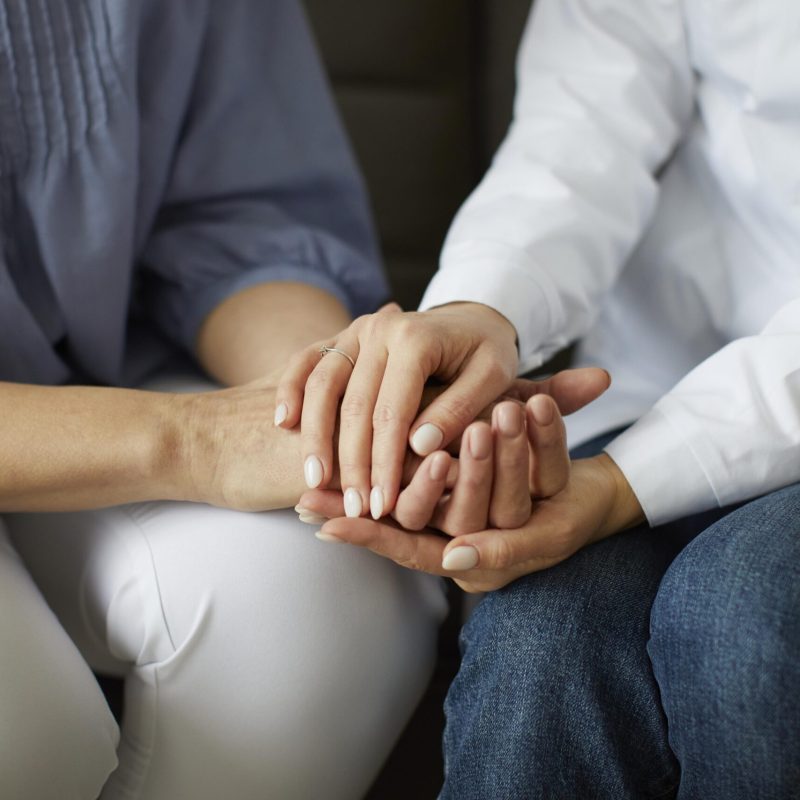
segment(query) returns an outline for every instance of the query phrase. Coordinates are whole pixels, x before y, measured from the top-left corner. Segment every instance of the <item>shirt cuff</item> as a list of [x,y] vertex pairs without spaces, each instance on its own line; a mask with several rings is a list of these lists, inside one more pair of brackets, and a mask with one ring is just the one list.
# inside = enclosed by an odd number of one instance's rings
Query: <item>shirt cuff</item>
[[691,447],[662,411],[655,407],[605,447],[605,451],[614,461],[623,473],[640,503],[650,525],[655,526],[721,506],[711,482]]
[[419,307],[420,312],[453,302],[475,302],[489,306],[505,316],[516,329],[519,352],[519,374],[524,374],[541,365],[549,354],[541,347],[551,332],[560,329],[557,317],[558,302],[544,282],[537,279],[529,263],[524,264],[500,258],[494,247],[482,253],[470,246],[468,256],[461,252],[465,245],[443,253],[443,265],[430,282]]

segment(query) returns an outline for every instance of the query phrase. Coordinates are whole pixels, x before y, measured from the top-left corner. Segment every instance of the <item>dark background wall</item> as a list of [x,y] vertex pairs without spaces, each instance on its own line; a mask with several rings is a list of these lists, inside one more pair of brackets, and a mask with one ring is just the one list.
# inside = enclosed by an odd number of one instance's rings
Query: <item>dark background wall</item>
[[514,88],[514,56],[531,0],[304,0],[347,128],[368,183],[386,261],[396,298],[407,308],[414,308],[437,263],[438,253],[453,215],[484,172],[495,149],[508,127]]

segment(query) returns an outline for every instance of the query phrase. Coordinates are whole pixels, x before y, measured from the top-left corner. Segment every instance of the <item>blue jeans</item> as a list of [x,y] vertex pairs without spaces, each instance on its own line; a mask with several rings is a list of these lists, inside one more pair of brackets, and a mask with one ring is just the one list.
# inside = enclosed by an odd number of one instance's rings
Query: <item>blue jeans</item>
[[[638,528],[590,546],[556,567],[524,578],[484,598],[461,633],[462,665],[446,700],[447,723],[444,740],[446,776],[440,800],[572,800],[644,798],[677,798],[683,800],[782,800],[800,797],[800,484],[740,506],[694,517],[653,530]],[[606,442],[595,441],[595,452]]]

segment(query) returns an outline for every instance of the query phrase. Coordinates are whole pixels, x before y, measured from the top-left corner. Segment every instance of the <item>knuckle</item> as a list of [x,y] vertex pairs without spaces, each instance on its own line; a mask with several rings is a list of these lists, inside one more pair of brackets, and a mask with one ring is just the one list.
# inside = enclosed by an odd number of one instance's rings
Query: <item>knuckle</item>
[[444,398],[439,407],[439,412],[448,419],[450,423],[454,425],[459,429],[465,428],[474,418],[474,413],[469,402],[466,398],[455,396],[457,397]]
[[361,477],[365,477],[360,473],[364,473],[366,470],[365,464],[360,462],[353,456],[344,456],[340,455],[338,459],[340,473],[352,476],[358,475]]
[[343,420],[356,421],[363,419],[366,414],[370,412],[370,404],[368,399],[365,395],[358,393],[348,393],[345,397],[341,406],[340,415]]
[[487,360],[483,368],[483,380],[492,385],[505,385],[510,384],[514,376],[511,366],[505,362],[505,360],[493,354],[493,357]]
[[308,378],[307,385],[309,389],[321,389],[330,383],[333,378],[333,372],[329,367],[323,366],[321,362],[312,372]]
[[377,428],[380,427],[398,427],[405,421],[403,417],[397,409],[391,404],[386,402],[382,402],[375,406],[372,418],[373,426]]
[[416,513],[408,511],[403,512],[405,513],[398,514],[396,518],[400,525],[404,528],[411,531],[418,531],[425,527],[426,523],[422,516]]
[[496,536],[493,542],[493,549],[491,561],[492,568],[496,570],[507,570],[515,564],[516,560],[516,555],[514,549],[508,539],[502,536]]
[[421,325],[417,315],[412,312],[407,312],[397,319],[391,320],[393,329],[396,337],[400,339],[405,343],[412,342],[420,342]]
[[501,508],[492,510],[491,517],[492,527],[513,529],[520,527],[525,524],[529,518],[531,513],[531,504],[530,497],[526,496],[503,504]]

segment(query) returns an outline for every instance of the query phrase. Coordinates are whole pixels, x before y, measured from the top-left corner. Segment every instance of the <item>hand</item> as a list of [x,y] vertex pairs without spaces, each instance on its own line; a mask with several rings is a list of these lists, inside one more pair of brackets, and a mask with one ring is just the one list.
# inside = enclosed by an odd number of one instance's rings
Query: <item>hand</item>
[[[303,458],[309,487],[329,487],[334,464],[332,439],[341,400],[339,459],[343,486],[358,491],[364,511],[370,507],[377,518],[394,508],[400,488],[403,460],[408,443],[422,457],[451,443],[482,410],[509,387],[518,369],[514,327],[500,314],[487,306],[464,302],[421,313],[404,313],[395,305],[359,319],[333,339],[307,348],[294,358],[281,381],[276,399],[276,422],[287,429],[301,423]],[[432,376],[449,385],[417,418],[425,383]],[[355,369],[345,357],[333,352],[320,359],[319,344],[337,347],[355,359]]]
[[[558,489],[566,478],[551,472],[542,482],[540,470],[529,462],[529,445],[525,430],[525,407],[515,402],[504,402],[495,407],[491,416],[491,426],[483,421],[472,423],[462,437],[460,457],[454,461],[447,452],[437,451],[415,465],[410,458],[406,465],[407,482],[391,515],[402,528],[417,531],[429,526],[452,535],[483,530],[487,524],[497,527],[515,527],[527,521],[531,511],[531,484],[537,495],[549,485]],[[349,517],[358,517],[358,499],[351,488],[343,495],[337,491],[312,490],[304,494],[297,509],[304,521],[314,523],[346,513]],[[546,426],[555,445],[563,442],[559,424]],[[541,397],[529,404],[538,413],[554,401]],[[543,448],[548,446],[540,434],[539,441]]]
[[[171,448],[170,483],[177,488],[169,494],[176,499],[200,502],[240,510],[257,511],[294,506],[305,487],[300,466],[300,437],[298,432],[275,429],[268,411],[274,403],[275,385],[266,378],[224,390],[171,396],[170,426],[173,431]],[[331,485],[338,485],[338,478],[334,469]]]
[[[541,474],[561,473],[564,487],[548,498],[537,501],[528,520],[516,529],[490,528],[479,532],[460,535],[448,541],[431,529],[412,534],[388,522],[376,522],[364,519],[334,519],[325,523],[319,535],[324,540],[347,542],[365,547],[406,567],[451,577],[466,591],[488,591],[501,588],[522,575],[549,567],[567,558],[584,546],[644,521],[641,508],[624,476],[606,454],[569,463],[564,442],[556,444],[555,428],[545,432],[541,425],[532,425],[529,415],[529,439]],[[558,418],[558,411],[551,405],[554,425]],[[543,448],[539,443],[540,439],[548,443]]]
[[[489,485],[494,481],[491,510],[487,508],[476,531],[484,526],[487,518],[495,527],[513,527],[514,521],[507,516],[512,508],[526,508],[520,523],[526,519],[530,510],[530,494],[539,497],[548,496],[563,488],[565,470],[556,468],[554,459],[550,457],[550,470],[542,470],[538,459],[527,452],[529,446],[523,432],[525,399],[540,394],[530,405],[531,421],[528,426],[540,451],[552,446],[563,450],[563,461],[566,457],[565,431],[558,412],[571,413],[592,401],[608,387],[611,378],[603,369],[587,368],[564,371],[541,381],[516,380],[502,397],[511,401],[491,404],[479,414],[481,419],[492,420],[492,428],[498,439],[494,449],[495,470],[490,460],[478,460],[473,467],[472,447],[464,447],[464,443],[487,435],[480,426],[471,425],[460,440],[451,444],[451,452],[456,453],[461,447],[461,457],[454,467],[463,466],[461,482]],[[410,486],[400,494],[392,516],[404,528],[416,530],[428,524],[446,532],[450,531],[441,513],[432,521],[420,510],[428,506],[427,494],[436,489],[422,483],[426,474],[425,468],[410,487],[411,477],[421,464],[420,457],[407,450],[401,486]],[[337,492],[324,497],[320,490],[310,493],[298,510],[310,522],[315,523],[347,513],[351,517],[362,516],[361,494],[349,487],[345,492],[348,502]],[[455,492],[445,507],[453,510],[452,519],[463,519],[461,496],[468,498],[488,498],[488,492],[479,487],[476,492],[470,487]],[[425,387],[422,404],[431,403],[446,387]],[[555,406],[557,423],[550,427],[552,402]],[[533,417],[538,416],[545,428],[535,424]],[[410,520],[423,519],[418,525]],[[508,437],[503,430],[514,431]],[[453,484],[448,481],[447,488],[452,490]],[[373,518],[380,518],[373,508]]]

